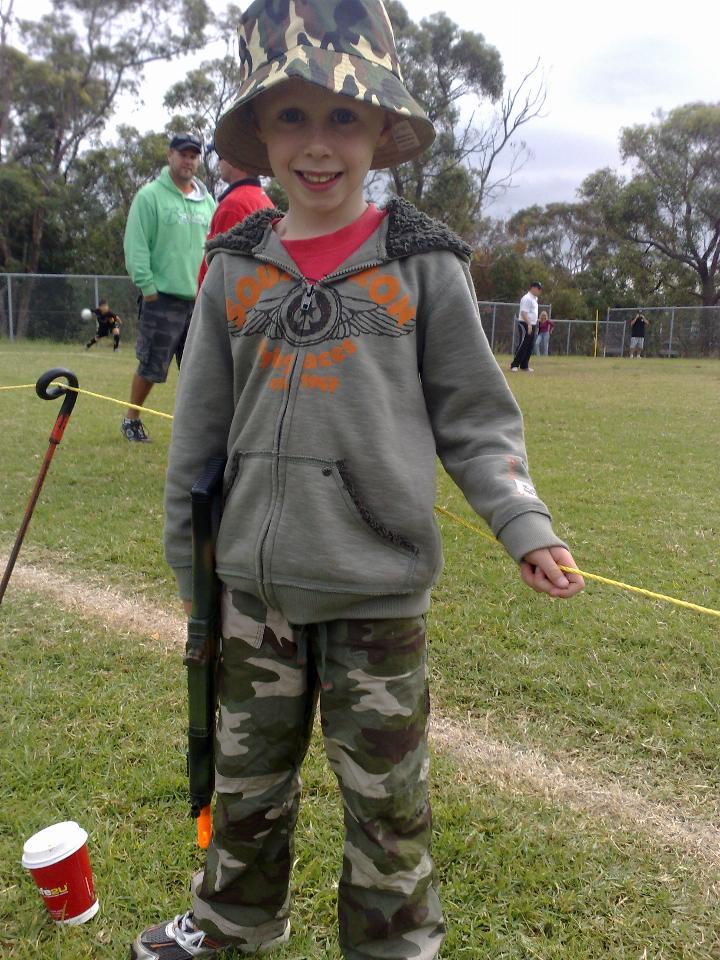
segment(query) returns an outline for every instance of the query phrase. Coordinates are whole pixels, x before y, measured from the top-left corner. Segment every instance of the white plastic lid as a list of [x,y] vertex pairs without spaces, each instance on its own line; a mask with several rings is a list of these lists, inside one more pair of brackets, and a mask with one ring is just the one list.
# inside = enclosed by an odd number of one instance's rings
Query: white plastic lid
[[23,848],[22,865],[29,869],[49,866],[62,860],[79,850],[87,840],[88,836],[87,832],[74,821],[64,821],[50,826],[36,833],[26,841]]

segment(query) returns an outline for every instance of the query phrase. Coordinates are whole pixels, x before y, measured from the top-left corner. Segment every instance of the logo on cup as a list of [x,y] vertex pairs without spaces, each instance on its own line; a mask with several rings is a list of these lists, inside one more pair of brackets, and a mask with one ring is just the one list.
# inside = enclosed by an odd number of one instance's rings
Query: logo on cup
[[63,895],[68,893],[68,885],[66,884],[61,887],[47,888],[38,887],[39,891],[44,898],[49,898]]

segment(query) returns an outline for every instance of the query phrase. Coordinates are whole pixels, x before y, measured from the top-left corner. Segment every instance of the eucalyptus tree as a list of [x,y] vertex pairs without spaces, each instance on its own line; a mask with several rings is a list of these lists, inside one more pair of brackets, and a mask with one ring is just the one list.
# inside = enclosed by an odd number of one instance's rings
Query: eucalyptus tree
[[[37,192],[34,208],[24,227],[28,239],[19,257],[21,270],[36,273],[42,257],[46,221],[60,202],[82,149],[97,140],[123,95],[138,95],[144,67],[153,61],[166,60],[202,47],[211,17],[205,0],[51,0],[51,11],[35,20],[17,18],[13,11],[13,0],[4,0],[0,15],[0,164],[11,169]],[[18,323],[18,334],[23,334],[24,312],[21,305]],[[0,234],[7,236],[8,224],[1,225]]]

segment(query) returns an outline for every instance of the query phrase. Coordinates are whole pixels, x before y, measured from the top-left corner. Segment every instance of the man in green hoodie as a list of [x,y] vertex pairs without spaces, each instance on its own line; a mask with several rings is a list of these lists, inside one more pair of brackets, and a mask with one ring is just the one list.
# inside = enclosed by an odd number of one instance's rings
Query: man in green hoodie
[[205,239],[216,204],[205,187],[196,177],[201,151],[201,142],[191,133],[178,133],[171,138],[167,155],[168,164],[156,179],[139,190],[130,207],[124,238],[125,263],[128,274],[141,291],[143,299],[136,348],[138,366],[131,385],[130,405],[120,430],[129,442],[147,442],[149,438],[139,417],[139,407],[143,404],[155,383],[164,383],[174,356],[179,367],[195,300],[198,270],[203,257]]

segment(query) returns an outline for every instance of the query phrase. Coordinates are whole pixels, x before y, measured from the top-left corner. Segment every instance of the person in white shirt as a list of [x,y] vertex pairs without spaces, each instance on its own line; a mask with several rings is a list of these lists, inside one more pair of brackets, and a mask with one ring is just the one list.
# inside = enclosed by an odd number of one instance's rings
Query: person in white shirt
[[538,316],[538,294],[542,289],[542,284],[538,281],[533,281],[530,285],[528,292],[522,297],[520,304],[519,315],[516,321],[517,329],[520,336],[520,342],[510,367],[511,372],[515,372],[519,369],[526,372],[533,372],[529,364],[529,359],[532,353],[537,330]]

